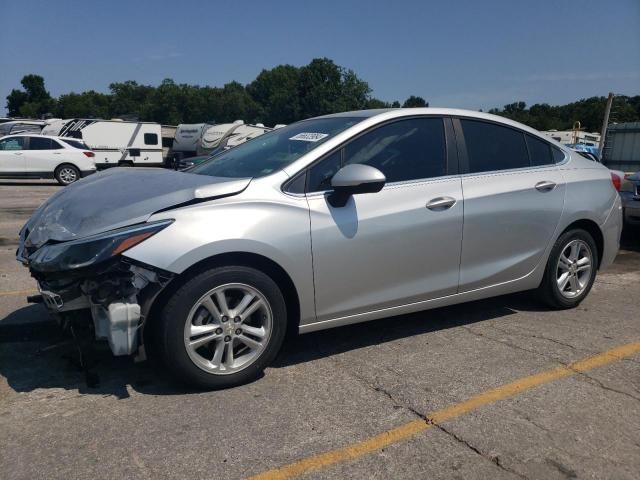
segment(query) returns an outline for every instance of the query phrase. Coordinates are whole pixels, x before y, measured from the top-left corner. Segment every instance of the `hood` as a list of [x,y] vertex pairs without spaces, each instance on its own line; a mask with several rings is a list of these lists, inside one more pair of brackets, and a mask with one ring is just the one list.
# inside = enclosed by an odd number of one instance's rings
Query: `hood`
[[25,246],[38,248],[48,241],[67,241],[100,233],[129,225],[146,221],[153,213],[190,202],[207,200],[237,194],[244,190],[251,179],[234,179],[206,176],[153,168],[113,168],[96,174],[64,188],[51,197],[37,209],[23,229],[22,234],[26,235]]

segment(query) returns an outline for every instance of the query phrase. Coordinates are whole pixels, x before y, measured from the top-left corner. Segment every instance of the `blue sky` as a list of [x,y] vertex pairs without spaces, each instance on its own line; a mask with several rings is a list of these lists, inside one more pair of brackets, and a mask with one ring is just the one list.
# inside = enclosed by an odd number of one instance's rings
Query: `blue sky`
[[519,100],[559,104],[594,95],[606,95],[609,91],[631,95],[640,94],[640,0],[578,1],[463,1],[378,0],[348,1],[244,1],[228,2],[182,0],[128,1],[38,1],[22,0],[3,3],[0,31],[0,115],[10,89],[18,87],[20,78],[26,73],[42,74],[52,95],[91,89],[106,92],[110,82],[132,79],[145,84],[157,84],[164,78],[195,84],[220,86],[233,79],[246,84],[262,70],[284,63],[302,66],[315,57],[328,57],[368,81],[376,97],[386,100],[403,100],[411,94],[424,96],[432,105],[484,109]]

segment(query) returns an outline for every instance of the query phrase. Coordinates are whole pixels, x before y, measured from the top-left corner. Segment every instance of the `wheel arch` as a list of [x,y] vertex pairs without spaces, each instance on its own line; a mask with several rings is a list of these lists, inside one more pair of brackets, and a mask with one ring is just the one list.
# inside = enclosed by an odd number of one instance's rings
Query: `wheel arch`
[[582,229],[591,235],[596,245],[598,258],[598,269],[602,261],[604,250],[604,236],[602,231],[596,222],[592,220],[583,218],[583,219],[576,220],[567,226],[558,236],[558,238],[568,231],[576,229]]
[[77,165],[71,161],[65,160],[57,165],[53,170],[54,174],[55,175],[58,171],[60,169],[65,166],[69,166],[73,167],[79,171],[80,173],[81,169],[78,165]]
[[[291,277],[282,266],[266,256],[249,252],[238,251],[219,254],[200,260],[175,277],[171,281],[156,298],[150,307],[147,316],[152,325],[157,314],[164,306],[173,293],[182,285],[190,279],[202,272],[210,269],[227,266],[241,266],[254,268],[271,277],[281,290],[285,301],[287,312],[287,336],[296,335],[298,331],[301,316],[299,294]],[[153,328],[145,329],[146,331],[153,330]]]

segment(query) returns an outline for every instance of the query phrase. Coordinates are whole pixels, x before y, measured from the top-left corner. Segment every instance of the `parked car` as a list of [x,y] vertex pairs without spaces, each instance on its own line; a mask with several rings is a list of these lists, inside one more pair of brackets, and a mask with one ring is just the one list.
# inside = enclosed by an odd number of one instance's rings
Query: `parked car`
[[0,178],[54,178],[62,185],[68,185],[96,171],[94,153],[81,141],[50,136],[21,134],[7,136],[0,138]]
[[640,226],[640,172],[636,172],[636,173],[625,178],[620,193],[622,200],[624,222],[629,225]]
[[185,382],[208,388],[227,387],[254,379],[275,357],[289,328],[303,333],[382,318],[401,323],[398,315],[525,290],[535,290],[548,306],[559,309],[575,307],[587,297],[599,269],[610,265],[618,251],[622,220],[621,203],[608,170],[522,124],[497,116],[463,110],[418,108],[348,112],[305,120],[277,129],[225,152],[185,173],[159,169],[113,169],[74,185],[44,203],[21,230],[17,259],[29,267],[51,312],[58,318],[84,311],[98,338],[107,339],[115,355],[142,354],[141,346],[148,345],[164,359],[168,370]]

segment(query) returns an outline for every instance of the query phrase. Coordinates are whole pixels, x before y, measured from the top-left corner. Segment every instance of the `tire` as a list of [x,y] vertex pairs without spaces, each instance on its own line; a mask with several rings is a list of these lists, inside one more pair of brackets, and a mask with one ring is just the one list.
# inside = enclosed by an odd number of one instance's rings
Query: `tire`
[[81,178],[79,169],[71,164],[62,164],[55,169],[54,175],[56,179],[60,185],[65,186],[75,182]]
[[565,309],[577,307],[588,294],[591,289],[596,277],[597,267],[599,263],[597,247],[593,238],[586,230],[575,229],[566,232],[559,237],[552,248],[546,267],[544,277],[538,289],[538,293],[542,301],[548,306],[554,309]]
[[[276,283],[267,275],[255,269],[242,266],[230,266],[212,269],[199,274],[188,280],[173,293],[160,313],[157,325],[156,348],[163,362],[176,379],[189,385],[207,389],[220,389],[244,384],[259,377],[267,365],[275,358],[281,347],[287,327],[287,316],[284,298]],[[227,305],[226,314],[224,304],[219,300],[223,296]],[[242,303],[252,295],[249,301],[242,309]],[[236,312],[241,309],[246,313]],[[231,362],[229,355],[231,349]]]

